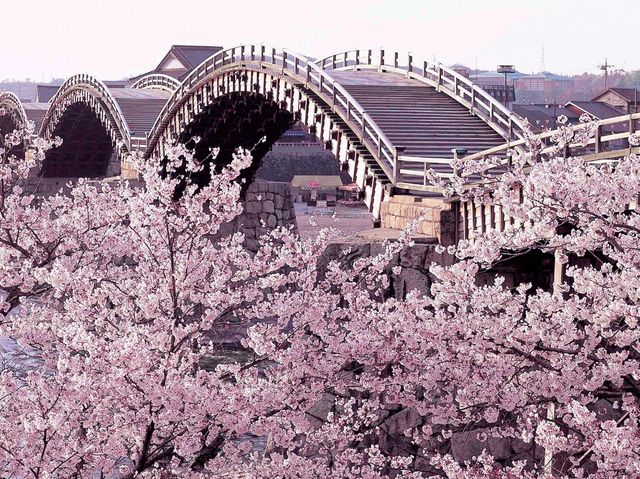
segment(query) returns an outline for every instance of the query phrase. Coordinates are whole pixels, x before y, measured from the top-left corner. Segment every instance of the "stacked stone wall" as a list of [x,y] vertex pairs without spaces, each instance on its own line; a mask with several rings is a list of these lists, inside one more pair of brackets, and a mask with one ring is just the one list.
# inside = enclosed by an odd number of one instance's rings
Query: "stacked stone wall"
[[381,227],[401,230],[407,228],[413,221],[419,218],[424,218],[416,232],[425,235],[437,238],[441,244],[446,245],[454,244],[455,238],[455,222],[454,213],[450,203],[445,203],[441,198],[423,198],[406,195],[396,195],[381,204]]
[[236,220],[237,230],[245,234],[245,245],[249,250],[257,251],[259,238],[275,228],[283,226],[287,227],[292,226],[297,232],[297,225],[293,201],[291,195],[291,187],[289,183],[255,180],[249,187],[245,196],[244,211]]

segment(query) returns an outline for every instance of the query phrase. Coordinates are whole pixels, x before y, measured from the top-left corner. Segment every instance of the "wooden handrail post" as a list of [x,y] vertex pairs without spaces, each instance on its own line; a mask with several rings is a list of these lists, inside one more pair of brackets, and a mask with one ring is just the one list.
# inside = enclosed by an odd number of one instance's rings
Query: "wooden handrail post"
[[400,169],[399,166],[399,156],[403,153],[405,149],[404,147],[401,147],[397,146],[399,147],[394,147],[394,156],[393,171],[393,175],[392,182],[394,186],[396,186],[399,180]]
[[601,128],[602,128],[600,124],[599,123],[596,129],[594,140],[595,140],[595,152],[596,154],[600,153],[601,149],[601,139],[600,141],[601,135]]
[[255,61],[255,45],[251,45],[251,49],[250,52],[251,56],[251,60],[252,62]]
[[265,60],[265,46],[263,45],[261,45],[260,51],[261,49],[260,56],[260,62],[264,62]]
[[307,86],[311,79],[311,66],[307,61],[306,66],[306,80],[305,87]]
[[370,65],[372,61],[372,50],[370,49],[368,49],[367,58],[367,64]]
[[471,97],[471,107],[470,111],[473,115],[475,111],[476,93],[476,89],[475,85],[472,86]]
[[349,66],[347,65],[348,61],[348,52],[345,51],[344,53],[343,60],[343,66],[345,67]]
[[332,55],[332,69],[335,69],[336,65],[336,55],[334,55],[336,54]]
[[355,67],[357,67],[359,65],[360,61],[360,51],[358,48],[355,52],[355,59],[354,70],[356,69]]
[[384,49],[381,49],[380,54],[380,64],[381,66],[384,65]]
[[399,64],[398,58],[399,60],[399,55],[397,51],[395,52],[394,53],[394,67],[397,68],[398,68]]
[[409,53],[408,56],[408,62],[407,69],[408,73],[407,77],[409,77],[412,72],[413,57],[411,53]]
[[428,65],[426,59],[423,63],[423,77],[427,77],[427,71]]
[[244,45],[240,47],[240,60],[241,62],[245,60],[245,47]]
[[437,90],[440,91],[441,91],[442,81],[442,76],[443,70],[441,66],[438,66],[438,70],[437,87],[438,87]]

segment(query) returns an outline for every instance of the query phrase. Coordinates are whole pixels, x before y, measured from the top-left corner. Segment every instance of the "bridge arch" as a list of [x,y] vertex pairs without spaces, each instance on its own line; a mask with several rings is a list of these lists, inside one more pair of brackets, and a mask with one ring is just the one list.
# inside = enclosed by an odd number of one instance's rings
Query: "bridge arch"
[[155,73],[144,76],[131,85],[131,89],[155,89],[172,93],[180,87],[180,82],[173,77],[163,74],[157,74]]
[[0,93],[0,109],[3,113],[0,117],[0,134],[4,135],[18,128],[24,127],[28,121],[26,113],[21,101],[19,99],[13,92],[4,91]]
[[[5,135],[9,134],[13,131],[27,127],[28,123],[28,118],[23,105],[19,98],[11,92],[0,92],[0,147],[5,147]],[[25,147],[24,142],[28,141],[28,138],[23,138],[23,143],[17,145],[13,145],[10,149],[10,154],[19,158],[24,157]]]
[[[184,133],[217,102],[234,95],[244,98],[252,97],[266,105],[270,102],[277,104],[280,112],[287,112],[291,118],[305,124],[332,152],[360,187],[364,199],[376,220],[380,215],[380,204],[389,193],[396,151],[394,146],[360,105],[338,81],[308,58],[282,49],[248,45],[223,50],[215,54],[194,69],[173,94],[159,115],[149,135],[145,156],[162,157],[166,146],[184,140]],[[269,143],[276,141],[279,137],[267,137]]]
[[40,129],[40,136],[46,138],[60,136],[63,140],[62,146],[50,150],[42,165],[42,175],[46,177],[100,177],[118,173],[120,153],[131,150],[131,136],[127,122],[117,102],[109,89],[103,82],[88,74],[77,74],[66,80],[52,99]]

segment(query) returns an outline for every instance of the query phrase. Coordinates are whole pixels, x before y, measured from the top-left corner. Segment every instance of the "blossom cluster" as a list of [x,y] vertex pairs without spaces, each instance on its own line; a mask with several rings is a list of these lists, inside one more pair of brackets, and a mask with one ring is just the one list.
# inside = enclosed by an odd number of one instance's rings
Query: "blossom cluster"
[[[0,374],[0,472],[1,477],[68,478],[102,477],[153,478],[277,477],[282,478],[456,478],[637,477],[640,471],[638,315],[640,298],[640,215],[635,211],[640,192],[640,159],[632,155],[613,164],[588,164],[582,159],[553,156],[542,162],[523,154],[484,190],[458,188],[479,171],[499,164],[493,160],[474,165],[461,164],[449,186],[452,194],[473,195],[490,205],[497,204],[524,226],[489,232],[437,252],[455,257],[451,265],[433,264],[428,269],[434,281],[427,294],[415,290],[400,298],[389,294],[389,282],[403,271],[386,267],[393,258],[413,245],[411,228],[370,256],[321,262],[331,231],[304,242],[282,227],[262,238],[257,253],[245,251],[241,233],[221,234],[221,227],[241,214],[241,187],[234,179],[252,161],[249,152],[239,150],[232,163],[203,186],[189,185],[189,173],[201,170],[187,148],[167,147],[167,160],[130,158],[144,179],[144,189],[127,184],[79,180],[64,193],[42,197],[21,187],[34,165],[5,151],[0,171],[0,336],[13,340],[33,361],[28,368],[7,364]],[[507,255],[523,255],[534,249],[550,256],[566,274],[549,289],[510,283],[498,275],[483,283],[478,277]],[[228,331],[244,330],[240,360],[224,360],[230,346]],[[479,452],[461,460],[458,446],[465,437]],[[557,141],[573,141],[571,135],[590,134],[587,127],[561,133]],[[505,458],[497,446],[506,444],[513,455]],[[35,159],[49,145],[34,144]]]

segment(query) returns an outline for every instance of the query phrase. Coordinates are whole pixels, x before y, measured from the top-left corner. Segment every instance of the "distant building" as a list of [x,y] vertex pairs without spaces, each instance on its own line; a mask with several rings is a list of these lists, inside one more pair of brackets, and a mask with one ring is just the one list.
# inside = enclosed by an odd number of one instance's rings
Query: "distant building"
[[[512,111],[523,118],[526,118],[533,131],[538,132],[549,129],[552,130],[559,126],[557,119],[560,115],[566,117],[569,124],[576,124],[580,122],[580,118],[583,114],[587,114],[592,118],[596,120],[602,120],[619,116],[626,113],[609,104],[602,101],[585,101],[573,100],[563,104],[516,104],[512,105]],[[614,132],[615,129],[607,127],[604,131]]]
[[561,102],[569,100],[573,95],[575,88],[575,82],[573,78],[554,74],[546,71],[540,73],[529,75],[524,75],[514,80],[514,84],[519,101],[524,103]]
[[494,71],[489,71],[473,75],[472,79],[475,83],[500,102],[510,105],[516,101],[516,93],[514,85],[515,80],[523,75],[519,72],[513,73],[508,73],[507,75],[506,88],[505,85],[505,75]]
[[61,84],[54,85],[46,84],[44,85],[39,83],[36,87],[36,91],[35,102],[38,103],[47,103],[56,93],[61,85]]
[[598,101],[570,101],[564,106],[573,111],[579,116],[586,113],[595,119],[600,120],[620,116],[625,113],[604,102]]
[[527,120],[531,128],[535,132],[541,132],[548,129],[552,130],[558,128],[557,118],[562,115],[566,116],[569,123],[578,123],[580,115],[577,112],[562,105],[556,104],[514,104],[511,109],[514,113]]
[[460,75],[465,77],[468,78],[470,77],[471,69],[468,67],[462,64],[458,63],[455,64],[450,66],[451,69]]
[[610,88],[595,96],[591,101],[603,102],[617,109],[623,113],[637,113],[639,109],[640,92],[633,88]]
[[205,60],[224,48],[220,46],[175,45],[173,45],[154,70],[142,74],[132,78],[129,80],[134,81],[147,75],[155,73],[167,75],[182,81],[192,70]]

